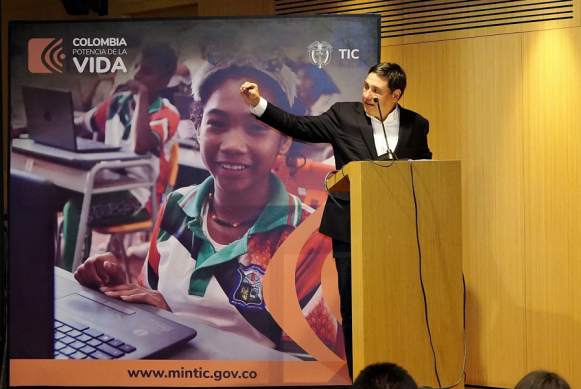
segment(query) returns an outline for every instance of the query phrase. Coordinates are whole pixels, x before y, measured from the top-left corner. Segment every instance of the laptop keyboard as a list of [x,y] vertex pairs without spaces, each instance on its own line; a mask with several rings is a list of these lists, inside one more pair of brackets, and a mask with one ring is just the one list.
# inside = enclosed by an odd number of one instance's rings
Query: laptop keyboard
[[66,321],[59,319],[54,321],[54,359],[113,359],[120,358],[135,351],[137,349],[119,339],[116,339],[102,332],[101,332],[67,317]]
[[105,143],[90,139],[82,138],[76,138],[77,145],[77,149],[81,150],[90,149],[88,150],[95,149],[109,149],[112,147],[110,146],[105,144]]

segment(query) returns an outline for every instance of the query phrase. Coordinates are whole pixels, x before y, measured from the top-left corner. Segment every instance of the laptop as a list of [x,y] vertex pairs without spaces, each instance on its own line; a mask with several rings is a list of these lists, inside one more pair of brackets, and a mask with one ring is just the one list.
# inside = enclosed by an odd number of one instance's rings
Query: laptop
[[54,324],[55,328],[54,351],[55,359],[138,359],[158,357],[167,351],[194,338],[198,334],[195,330],[117,299],[111,298],[100,292],[82,286],[63,275],[64,270],[55,267],[55,296],[54,307],[55,311]]
[[[198,335],[196,330],[150,312],[137,306],[107,296],[100,292],[82,286],[76,282],[70,273],[54,266],[55,252],[56,214],[59,204],[54,185],[45,179],[30,174],[12,170],[10,176],[9,253],[9,354],[11,359],[135,359],[161,357]],[[35,228],[34,245],[30,244],[30,226]]]
[[122,147],[113,147],[97,141],[75,137],[72,96],[70,91],[23,86],[22,90],[27,123],[27,130],[30,138],[38,143],[73,152],[82,153],[119,151]]

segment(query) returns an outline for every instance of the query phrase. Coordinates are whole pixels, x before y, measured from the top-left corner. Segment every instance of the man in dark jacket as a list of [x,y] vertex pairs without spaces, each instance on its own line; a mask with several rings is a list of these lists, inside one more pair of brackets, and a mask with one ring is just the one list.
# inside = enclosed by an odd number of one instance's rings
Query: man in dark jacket
[[[337,170],[352,161],[376,160],[391,155],[391,151],[400,158],[409,159],[431,159],[432,154],[428,147],[427,136],[429,129],[429,122],[419,114],[399,106],[398,102],[405,91],[406,83],[406,74],[399,65],[392,63],[379,63],[371,68],[364,82],[361,102],[344,102],[336,103],[326,112],[318,116],[299,116],[283,111],[260,97],[258,85],[247,82],[241,86],[240,92],[251,111],[259,120],[293,138],[312,143],[330,143],[333,148]],[[348,195],[334,195],[338,203],[327,201],[319,231],[333,239],[333,251],[339,276],[339,291],[341,299],[342,324],[345,338],[345,346],[350,373],[352,374],[351,285],[351,262],[350,211]]]

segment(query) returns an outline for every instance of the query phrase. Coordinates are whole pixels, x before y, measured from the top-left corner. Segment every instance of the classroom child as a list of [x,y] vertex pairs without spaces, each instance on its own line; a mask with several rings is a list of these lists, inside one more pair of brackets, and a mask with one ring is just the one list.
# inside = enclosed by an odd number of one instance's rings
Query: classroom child
[[[177,58],[173,50],[169,45],[159,42],[152,42],[145,45],[141,50],[136,72],[134,78],[121,86],[124,92],[117,93],[84,115],[83,124],[86,130],[97,134],[104,143],[111,146],[121,146],[122,150],[126,150],[141,154],[149,152],[160,170],[156,185],[156,201],[160,202],[167,185],[170,152],[180,118],[177,109],[166,100],[160,97],[160,91],[165,88],[176,68]],[[92,195],[88,222],[89,227],[102,227],[146,220],[150,217],[151,206],[150,190],[145,187],[125,191]],[[64,243],[61,266],[70,272],[73,263],[82,203],[82,194],[77,194],[66,203],[63,210],[63,231]],[[148,174],[145,167],[131,167],[115,173],[135,178],[147,180]]]

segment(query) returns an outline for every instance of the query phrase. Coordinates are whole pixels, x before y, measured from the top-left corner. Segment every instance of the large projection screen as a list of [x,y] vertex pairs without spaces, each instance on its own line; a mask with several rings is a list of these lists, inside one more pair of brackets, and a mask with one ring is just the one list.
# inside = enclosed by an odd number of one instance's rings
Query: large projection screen
[[[255,82],[268,102],[299,115],[321,115],[337,101],[360,101],[362,86],[370,67],[380,59],[380,18],[376,15],[59,22],[14,22],[9,25],[10,56],[9,83],[11,145],[9,194],[9,382],[11,386],[69,386],[204,387],[349,385],[350,381],[345,362],[336,274],[330,239],[317,232],[326,198],[324,178],[335,166],[330,145],[295,142],[254,119],[238,91],[243,81]],[[123,270],[123,281],[102,278],[103,283],[80,286],[73,275],[82,258],[102,255],[113,246],[115,259],[102,266]],[[75,150],[76,135],[120,148],[112,152],[81,153]],[[120,235],[111,228],[142,222],[145,231]],[[77,250],[77,234],[86,231]],[[156,225],[151,225],[151,213],[158,215]],[[89,210],[83,219],[83,201]]]

